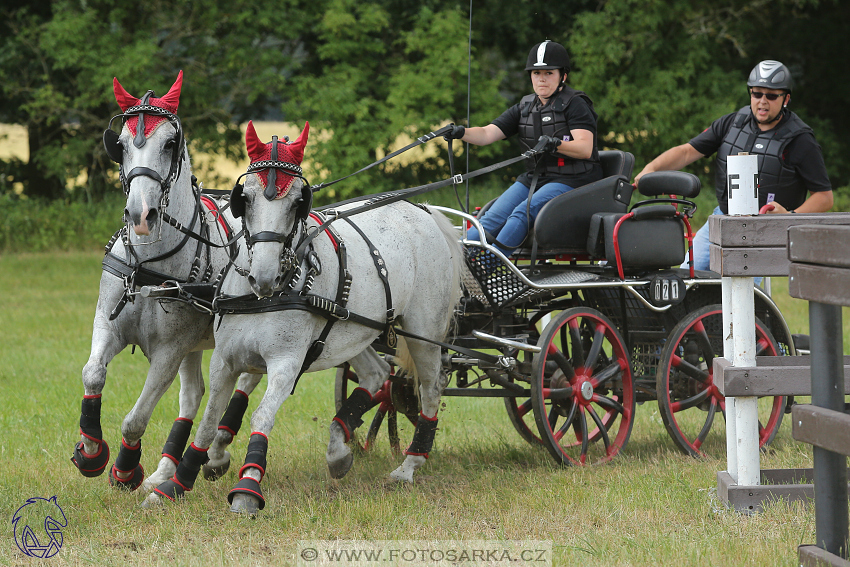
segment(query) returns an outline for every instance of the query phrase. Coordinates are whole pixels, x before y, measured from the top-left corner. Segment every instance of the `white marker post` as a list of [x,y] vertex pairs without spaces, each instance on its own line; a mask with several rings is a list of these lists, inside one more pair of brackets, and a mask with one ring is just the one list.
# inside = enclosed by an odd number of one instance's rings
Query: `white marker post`
[[[754,397],[726,397],[727,453],[727,471],[739,487],[760,485],[760,466],[758,420],[758,399]],[[724,345],[724,358],[731,361],[732,365],[754,367],[756,363],[756,352],[753,277],[722,277]],[[740,154],[728,157],[727,166],[728,209],[730,215],[758,215],[758,158],[754,155]]]

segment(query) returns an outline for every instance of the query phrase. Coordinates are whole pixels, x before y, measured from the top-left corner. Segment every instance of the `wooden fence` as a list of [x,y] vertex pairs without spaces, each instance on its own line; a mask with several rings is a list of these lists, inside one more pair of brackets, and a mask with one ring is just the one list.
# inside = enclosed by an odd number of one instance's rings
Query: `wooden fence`
[[788,395],[813,397],[811,405],[794,405],[792,412],[792,435],[796,439],[813,445],[813,469],[760,470],[761,484],[743,486],[736,483],[729,471],[718,472],[718,493],[721,499],[736,510],[747,512],[759,511],[765,502],[777,499],[815,501],[817,544],[799,546],[800,565],[850,565],[848,561],[848,480],[846,456],[850,454],[850,415],[845,414],[845,395],[850,393],[850,357],[843,357],[841,307],[850,303],[850,213],[740,217],[715,216],[710,218],[711,266],[724,277],[789,276],[789,294],[809,301],[811,355],[796,357],[757,357],[755,367],[734,366],[723,357],[714,360],[714,382],[726,397],[739,397]]

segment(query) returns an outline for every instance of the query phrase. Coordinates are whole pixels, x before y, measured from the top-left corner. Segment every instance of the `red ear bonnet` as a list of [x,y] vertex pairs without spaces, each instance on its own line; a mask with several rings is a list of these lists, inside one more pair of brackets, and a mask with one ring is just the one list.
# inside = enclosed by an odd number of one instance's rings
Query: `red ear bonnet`
[[[307,143],[309,131],[309,123],[307,122],[302,132],[295,142],[285,143],[279,142],[277,161],[289,163],[300,166],[303,160],[305,147]],[[272,142],[266,143],[261,142],[251,121],[249,121],[246,131],[246,147],[251,164],[262,161],[270,161],[272,157]],[[277,198],[281,198],[286,195],[294,179],[292,175],[287,174],[286,170],[277,169],[275,184],[277,191]],[[264,188],[268,185],[268,168],[257,173]]]
[[[150,97],[148,105],[160,108],[168,111],[173,114],[177,112],[182,84],[183,74],[181,69],[175,82],[166,95],[161,98]],[[116,100],[121,108],[122,112],[126,112],[129,108],[140,104],[141,100],[129,94],[119,82],[117,78],[113,79],[113,87]],[[144,134],[147,139],[161,123],[167,120],[166,117],[147,114],[145,117],[145,128]],[[130,132],[135,132],[138,119],[137,115],[127,119],[126,125],[130,130]]]

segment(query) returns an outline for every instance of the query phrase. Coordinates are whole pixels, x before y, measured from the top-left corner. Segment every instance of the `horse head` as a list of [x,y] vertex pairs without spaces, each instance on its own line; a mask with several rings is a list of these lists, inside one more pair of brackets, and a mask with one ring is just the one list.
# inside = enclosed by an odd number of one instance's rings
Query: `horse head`
[[[129,94],[115,77],[113,83],[115,97],[123,113],[110,120],[110,127],[104,133],[104,145],[108,156],[119,164],[121,182],[126,195],[125,219],[131,224],[136,235],[150,235],[158,223],[161,227],[160,210],[168,204],[169,191],[180,176],[184,159],[188,161],[182,127],[175,113],[178,107],[183,75],[181,71],[167,94],[161,98],[155,97],[153,91],[147,91],[140,99]],[[123,123],[120,134],[111,129],[112,121],[120,116]]]
[[302,173],[301,165],[310,127],[308,122],[296,141],[290,143],[286,136],[282,142],[275,135],[269,143],[261,142],[251,121],[246,129],[246,144],[251,163],[246,173],[239,177],[247,177],[244,186],[237,181],[231,194],[231,208],[234,216],[243,217],[251,256],[248,280],[253,291],[259,297],[269,297],[283,282],[284,271],[292,266],[292,245],[297,230],[309,213],[312,202],[312,192]]

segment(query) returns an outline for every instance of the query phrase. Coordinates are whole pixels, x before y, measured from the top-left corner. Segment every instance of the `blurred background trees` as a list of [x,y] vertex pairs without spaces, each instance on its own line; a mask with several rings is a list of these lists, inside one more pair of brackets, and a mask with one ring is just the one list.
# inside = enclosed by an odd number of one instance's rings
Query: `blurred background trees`
[[[272,7],[242,0],[152,0],[140,3],[123,0],[6,0],[0,11],[0,123],[24,125],[28,134],[30,160],[0,159],[0,193],[10,194],[16,182],[28,198],[98,201],[118,190],[115,168],[102,150],[101,133],[118,109],[112,93],[113,76],[138,97],[151,87],[161,96],[183,69],[185,77],[179,112],[192,150],[247,163],[240,127],[247,119],[311,123],[310,182],[315,183],[347,175],[419,136],[449,122],[485,125],[531,89],[524,66],[529,47],[547,37],[565,44],[574,62],[569,82],[592,96],[600,118],[600,146],[628,150],[636,155],[636,171],[665,148],[687,141],[720,116],[748,104],[745,82],[750,69],[761,59],[779,59],[791,68],[796,81],[791,107],[813,128],[823,148],[833,186],[842,194],[850,193],[850,143],[846,138],[850,92],[844,86],[850,47],[844,36],[850,3],[833,0],[563,0],[557,4],[511,0],[472,1],[471,60],[469,56],[470,4],[428,0],[280,0]],[[445,178],[449,174],[444,150],[433,142],[411,159],[390,162],[339,184],[318,199],[325,201],[416,185]],[[470,169],[518,154],[515,141],[469,150]],[[227,187],[233,180],[204,177],[205,171],[198,174],[209,186]],[[709,180],[709,159],[694,165],[692,171]],[[502,186],[517,169],[495,173],[493,182]],[[466,168],[466,156],[461,155],[455,168]]]

